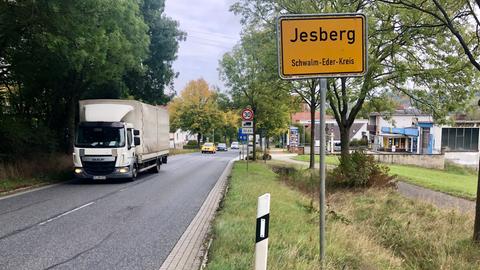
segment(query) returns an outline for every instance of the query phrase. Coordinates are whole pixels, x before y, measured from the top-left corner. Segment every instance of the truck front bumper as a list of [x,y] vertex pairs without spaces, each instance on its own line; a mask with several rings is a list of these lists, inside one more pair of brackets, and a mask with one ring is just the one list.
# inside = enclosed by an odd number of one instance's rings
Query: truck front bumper
[[120,170],[127,167],[121,167],[119,168],[115,168],[115,170],[111,173],[104,175],[94,175],[89,173],[84,170],[84,168],[76,168],[74,169],[74,173],[77,178],[86,179],[93,179],[97,180],[108,179],[123,179],[132,178],[132,170],[128,169],[128,171],[126,172]]

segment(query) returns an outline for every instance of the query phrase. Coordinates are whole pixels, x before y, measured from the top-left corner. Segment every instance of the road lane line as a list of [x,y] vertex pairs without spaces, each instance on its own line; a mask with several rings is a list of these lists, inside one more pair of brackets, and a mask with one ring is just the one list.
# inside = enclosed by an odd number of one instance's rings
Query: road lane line
[[89,203],[88,203],[73,209],[59,215],[55,217],[49,219],[45,221],[38,224],[40,226],[44,225],[50,222],[55,220],[72,213],[81,209],[89,206],[95,203],[96,202],[91,202]]

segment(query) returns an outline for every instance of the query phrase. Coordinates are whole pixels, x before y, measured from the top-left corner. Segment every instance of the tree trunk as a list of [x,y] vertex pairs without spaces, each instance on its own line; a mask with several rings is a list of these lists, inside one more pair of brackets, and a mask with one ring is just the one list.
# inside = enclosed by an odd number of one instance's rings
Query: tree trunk
[[344,159],[344,158],[348,158],[350,154],[349,150],[349,139],[350,127],[338,127],[340,128],[341,146],[341,158]]
[[473,237],[473,241],[477,243],[480,243],[480,195],[480,159],[479,162],[479,168],[478,173],[477,188],[476,207],[475,213],[474,230]]
[[201,134],[199,133],[197,133],[197,145],[200,149],[201,139]]
[[311,96],[310,107],[310,118],[311,122],[310,133],[310,158],[309,169],[314,169],[315,163],[315,113],[316,109],[315,96]]

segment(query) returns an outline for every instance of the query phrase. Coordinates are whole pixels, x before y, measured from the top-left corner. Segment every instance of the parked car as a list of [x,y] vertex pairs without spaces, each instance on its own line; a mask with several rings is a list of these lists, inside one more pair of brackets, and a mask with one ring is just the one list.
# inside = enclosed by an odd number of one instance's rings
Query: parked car
[[232,141],[231,146],[232,151],[233,149],[237,149],[238,151],[239,147],[239,143],[237,142],[233,142]]
[[227,145],[224,143],[218,143],[217,147],[217,151],[227,151]]
[[217,149],[216,150],[216,146],[212,143],[206,143],[202,146],[201,151],[203,153],[210,153],[215,154]]
[[337,142],[338,143],[334,143],[333,150],[337,152],[341,151],[341,143]]

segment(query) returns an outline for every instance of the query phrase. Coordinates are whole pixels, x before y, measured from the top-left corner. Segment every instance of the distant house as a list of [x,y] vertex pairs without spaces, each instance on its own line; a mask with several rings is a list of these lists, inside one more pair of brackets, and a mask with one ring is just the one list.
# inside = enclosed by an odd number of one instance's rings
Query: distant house
[[372,150],[390,152],[406,152],[420,154],[428,154],[439,153],[441,150],[439,136],[441,136],[441,127],[435,126],[431,115],[423,113],[416,109],[402,109],[397,110],[388,117],[384,114],[378,113],[372,113],[369,118],[368,129],[370,135],[372,146]]
[[173,133],[170,133],[170,148],[182,149],[184,145],[186,145],[187,144],[189,140],[197,140],[197,136],[196,134],[192,134],[188,131],[184,131],[180,129]]
[[406,152],[416,154],[434,154],[445,153],[445,158],[470,163],[478,163],[479,141],[479,132],[480,120],[469,120],[455,119],[453,125],[437,125],[434,121],[432,115],[425,114],[416,109],[404,109],[402,110],[396,110],[388,119],[384,114],[378,113],[372,113],[369,118],[368,128],[372,144],[372,150],[390,152]]
[[[326,121],[327,143],[329,147],[335,143],[340,143],[340,131],[338,126],[334,117],[326,114]],[[368,139],[369,134],[367,128],[368,120],[364,119],[356,119],[350,130],[350,140],[355,140]],[[308,105],[304,104],[303,103],[301,112],[294,113],[291,118],[293,123],[302,125],[308,130],[312,126],[310,113]],[[320,142],[319,134],[320,128],[320,116],[319,112],[315,112],[315,146],[319,146]],[[301,142],[304,134],[299,134]]]

